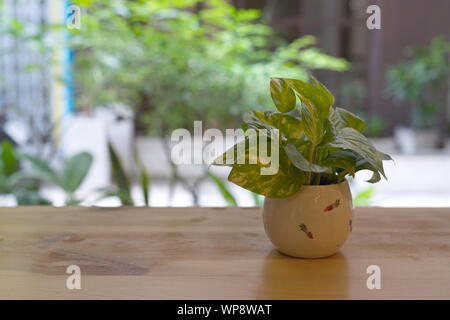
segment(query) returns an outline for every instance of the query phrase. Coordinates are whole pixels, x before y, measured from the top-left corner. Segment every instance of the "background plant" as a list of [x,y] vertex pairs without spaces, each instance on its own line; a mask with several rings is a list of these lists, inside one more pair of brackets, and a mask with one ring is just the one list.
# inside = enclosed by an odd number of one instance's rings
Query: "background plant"
[[[178,0],[144,1],[132,0],[98,1],[76,0],[72,2],[82,8],[82,29],[73,31],[70,37],[62,37],[60,33],[68,31],[65,25],[48,26],[35,30],[15,20],[11,20],[5,32],[28,43],[44,54],[49,64],[53,63],[54,53],[64,45],[73,49],[75,59],[73,69],[76,92],[76,111],[88,111],[97,106],[121,103],[135,110],[135,127],[140,134],[166,137],[172,129],[181,127],[190,128],[194,120],[202,119],[206,127],[222,128],[233,126],[241,119],[242,111],[258,106],[270,105],[270,98],[267,92],[265,79],[272,74],[306,79],[307,73],[313,69],[347,70],[349,66],[346,61],[324,54],[315,45],[315,39],[310,36],[302,37],[289,44],[278,36],[270,26],[261,23],[261,11],[237,9],[224,0]],[[194,203],[198,204],[198,186],[208,177],[214,182],[205,167],[201,176],[192,183],[181,177],[176,166],[171,166],[171,186],[178,182],[193,195]],[[41,160],[50,163],[47,156],[39,156]],[[38,70],[37,66],[28,66],[33,70]],[[122,203],[127,202],[122,196]],[[35,148],[39,151],[47,149]]]
[[[315,39],[310,36],[302,37],[289,44],[279,38],[271,27],[260,22],[261,11],[251,9],[237,9],[224,0],[132,1],[126,0],[89,2],[79,0],[74,2],[86,10],[83,16],[83,28],[74,31],[68,44],[75,52],[74,74],[77,85],[77,110],[88,110],[96,106],[119,102],[132,108],[135,112],[135,127],[139,134],[160,136],[166,151],[169,147],[166,138],[172,130],[181,127],[191,129],[194,120],[202,119],[204,127],[224,128],[236,126],[243,112],[257,106],[271,105],[266,82],[269,73],[306,79],[308,72],[313,69],[328,69],[344,72],[350,65],[344,60],[326,55],[315,47]],[[198,204],[198,186],[209,177],[222,191],[219,182],[212,178],[205,166],[201,176],[193,182],[187,181],[178,172],[178,167],[171,165],[171,191],[175,183],[179,183],[192,194],[194,203]]]
[[381,137],[386,130],[388,121],[375,114],[367,112],[364,107],[367,95],[367,90],[365,82],[354,75],[345,77],[340,86],[340,105],[351,108],[350,110],[361,118],[365,120],[366,124],[363,132],[366,136],[373,137]]
[[[244,188],[261,195],[278,198],[290,196],[299,190],[302,185],[316,185],[342,183],[347,175],[352,176],[359,170],[369,170],[373,173],[368,182],[375,183],[381,179],[381,175],[385,176],[383,166],[383,160],[390,160],[390,156],[378,151],[366,137],[361,133],[364,129],[365,125],[364,121],[350,112],[340,108],[332,108],[334,101],[334,97],[323,84],[312,77],[310,83],[295,79],[277,78],[272,78],[270,84],[271,95],[274,103],[279,112],[267,111],[253,111],[249,120],[244,122],[244,129],[252,128],[256,130],[258,134],[266,134],[270,144],[276,143],[279,151],[280,160],[278,173],[271,175],[261,175],[261,167],[270,162],[269,158],[263,159],[259,153],[255,153],[249,140],[258,136],[247,136],[240,144],[244,144],[246,164],[237,164],[237,156],[240,146],[235,145],[233,164],[228,179],[232,182]],[[212,163],[218,165],[226,163],[226,152]],[[273,139],[273,129],[278,129],[281,135],[280,139]],[[249,164],[249,156],[257,156],[257,164]],[[298,115],[293,114],[298,103]]]
[[309,70],[321,68],[343,71],[349,67],[345,60],[332,57],[313,47],[315,39],[309,35],[288,44],[278,38],[272,28],[259,22],[261,11],[251,9],[237,9],[224,0],[133,1],[125,0],[108,1],[100,0],[94,2],[77,0],[73,2],[88,11],[83,15],[83,27],[73,33],[69,44],[75,51],[75,64],[74,69],[78,92],[76,101],[78,109],[89,108],[113,102],[120,102],[133,108],[140,117],[136,117],[136,127],[141,133],[165,136],[177,127],[190,128],[194,120],[202,119],[206,126],[225,128],[239,120],[242,112],[255,106],[270,105],[265,82],[269,74],[301,78],[305,78]]
[[[105,198],[115,196],[120,200],[121,204],[130,206],[135,205],[132,194],[132,181],[126,172],[119,156],[111,142],[108,142],[108,150],[111,163],[111,174],[113,182],[113,187],[111,187],[101,190],[102,194],[101,198]],[[150,176],[140,159],[138,152],[135,150],[135,161],[138,171],[138,180],[141,190],[145,206],[150,206]]]
[[372,199],[374,195],[376,189],[372,186],[370,186],[356,193],[353,199],[353,203],[355,207],[361,207],[368,206],[372,205]]
[[35,180],[25,175],[21,168],[20,156],[13,144],[5,140],[0,145],[0,194],[9,194],[14,196],[18,205],[46,205],[50,204],[50,201],[44,198],[39,191],[39,183]]
[[442,37],[435,37],[427,47],[416,47],[408,48],[406,52],[408,60],[390,68],[387,73],[387,91],[398,101],[411,103],[412,111],[411,125],[417,128],[430,127],[436,124],[436,116],[437,112],[445,107],[445,100],[443,97],[443,90],[448,84],[448,80],[450,76],[450,43]]
[[29,164],[29,169],[25,171],[24,176],[26,178],[30,178],[40,180],[40,181],[52,184],[62,189],[65,193],[66,196],[65,205],[77,205],[82,201],[76,197],[75,193],[82,183],[90,170],[93,160],[92,154],[85,152],[81,152],[67,159],[64,163],[63,168],[59,171],[52,169],[48,164],[36,157],[31,155],[21,155],[21,158]]

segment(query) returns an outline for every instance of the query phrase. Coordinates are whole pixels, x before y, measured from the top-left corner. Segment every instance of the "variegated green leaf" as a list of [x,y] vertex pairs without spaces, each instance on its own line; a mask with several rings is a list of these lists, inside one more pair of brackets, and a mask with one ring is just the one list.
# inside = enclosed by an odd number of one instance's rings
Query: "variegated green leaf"
[[253,192],[267,197],[276,198],[281,198],[290,196],[297,192],[304,182],[304,174],[301,172],[290,173],[286,171],[286,168],[282,168],[276,175],[261,175],[259,166],[255,165],[243,165],[239,166],[234,166],[229,175],[228,180],[244,188]]
[[363,159],[369,163],[378,171],[384,176],[382,161],[378,152],[373,145],[363,134],[356,130],[352,128],[347,127],[342,129],[338,131],[334,141],[330,144],[331,146],[341,148],[345,150],[350,150],[356,153]]
[[248,190],[269,197],[279,198],[289,196],[293,194],[304,184],[305,178],[304,173],[295,167],[288,158],[283,148],[279,149],[278,169],[275,173],[270,175],[262,174],[262,169],[264,167],[260,164],[254,164],[234,165],[231,171],[228,180]]
[[356,171],[364,170],[368,170],[372,171],[372,177],[366,182],[372,183],[380,182],[381,178],[379,171],[372,165],[368,162],[366,161],[360,160],[358,164],[357,163]]
[[349,174],[354,177],[356,170],[356,159],[355,155],[351,152],[347,151],[338,151],[334,153],[333,153],[325,160],[322,163],[323,166],[333,167],[343,169]]
[[[304,132],[303,128],[302,123],[299,119],[290,115],[276,112],[268,111],[264,112],[258,111],[252,111],[253,116],[258,120],[266,125],[272,126],[280,130],[284,137],[288,139],[299,139],[304,136]],[[259,123],[258,124],[261,128],[265,127]]]
[[340,108],[337,108],[331,112],[330,116],[330,120],[333,124],[335,128],[339,130],[348,127],[355,129],[361,132],[363,131],[365,127],[365,123],[362,119],[350,112],[344,109]]
[[304,101],[304,105],[302,107],[300,111],[300,117],[303,124],[303,128],[306,135],[314,145],[318,145],[321,141],[323,137],[323,124],[318,115],[316,111],[309,102],[302,98],[302,101]]
[[301,101],[308,100],[315,110],[320,119],[322,120],[326,119],[329,115],[331,111],[333,102],[334,104],[334,96],[331,100],[330,96],[330,92],[323,86],[319,86],[315,84],[293,79],[285,79],[290,86],[299,96],[303,98]]
[[333,141],[336,133],[336,130],[333,124],[329,119],[325,119],[325,120],[323,123],[323,136],[321,140],[320,145],[326,145],[332,141]]
[[276,107],[279,111],[284,113],[292,111],[295,107],[296,102],[296,98],[294,93],[288,85],[284,79],[278,78],[272,78],[270,82],[270,91],[272,99]]
[[331,106],[334,104],[335,100],[334,96],[322,83],[317,80],[314,76],[310,75],[311,82],[317,87],[321,89],[322,93],[322,98],[324,105],[328,105]]
[[288,157],[297,168],[303,171],[310,172],[326,172],[328,169],[328,167],[321,166],[310,162],[301,154],[293,144],[287,144],[284,148],[286,153]]
[[393,160],[391,156],[382,152],[378,151],[377,150],[379,158],[382,160]]
[[[255,134],[247,135],[243,140],[236,144],[214,160],[211,165],[230,166],[248,164],[255,164],[264,167],[269,167],[271,162],[273,161],[271,153],[272,148],[279,150],[280,148],[277,135],[273,132],[270,134],[266,135],[261,131],[256,131]],[[261,139],[266,139],[266,146],[261,145]],[[261,149],[259,148],[266,148],[267,150]],[[271,145],[275,143],[275,147]]]

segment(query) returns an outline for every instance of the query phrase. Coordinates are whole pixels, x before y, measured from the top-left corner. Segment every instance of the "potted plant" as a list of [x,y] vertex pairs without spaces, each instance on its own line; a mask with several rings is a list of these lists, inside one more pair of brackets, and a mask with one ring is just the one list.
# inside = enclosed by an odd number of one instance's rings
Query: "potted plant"
[[448,85],[448,81],[450,74],[450,43],[441,37],[436,37],[427,48],[408,48],[407,53],[409,60],[392,67],[387,71],[387,90],[398,102],[408,102],[412,108],[409,126],[397,126],[394,131],[395,142],[403,153],[415,153],[418,149],[443,147],[443,134],[439,130],[438,115],[440,111],[445,109],[445,99],[444,90]]
[[[267,111],[253,111],[248,120],[244,122],[243,129],[257,134],[246,134],[244,139],[222,155],[214,160],[213,165],[228,165],[232,167],[228,180],[246,189],[266,197],[263,210],[263,218],[266,233],[276,248],[287,255],[306,258],[318,258],[332,255],[342,246],[352,229],[353,207],[351,193],[345,176],[354,176],[357,171],[367,169],[374,173],[368,182],[377,183],[384,175],[383,160],[391,160],[390,156],[377,150],[361,132],[365,126],[364,121],[355,115],[341,108],[333,108],[334,96],[318,81],[312,76],[310,82],[292,79],[272,78],[270,82],[270,90],[273,101],[279,112]],[[255,136],[266,135],[272,151],[276,149],[279,159],[278,170],[273,174],[262,174],[261,167],[267,167],[267,153],[257,151],[255,162],[254,143]],[[240,157],[239,150],[245,150],[245,164]],[[258,137],[256,145],[258,149],[263,147]]]

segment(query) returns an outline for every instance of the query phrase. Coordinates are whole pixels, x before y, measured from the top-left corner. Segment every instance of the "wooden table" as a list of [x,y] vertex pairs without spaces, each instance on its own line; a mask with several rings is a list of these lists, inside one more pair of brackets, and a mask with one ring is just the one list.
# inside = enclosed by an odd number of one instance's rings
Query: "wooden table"
[[[450,298],[450,209],[409,209],[357,208],[353,233],[341,252],[329,258],[312,260],[289,258],[275,251],[263,231],[260,208],[147,208],[19,207],[15,208],[0,208],[0,298],[15,299],[221,299],[368,299]],[[66,285],[66,267],[77,264],[81,269],[81,290],[67,290]],[[381,269],[381,290],[369,290],[366,285],[368,265],[378,265]]]

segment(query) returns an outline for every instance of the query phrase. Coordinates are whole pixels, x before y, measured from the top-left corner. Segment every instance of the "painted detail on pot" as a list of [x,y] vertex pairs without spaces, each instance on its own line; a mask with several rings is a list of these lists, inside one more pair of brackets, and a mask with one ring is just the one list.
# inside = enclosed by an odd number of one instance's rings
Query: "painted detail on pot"
[[328,212],[333,210],[334,209],[339,207],[340,203],[340,199],[337,199],[333,204],[329,205],[326,208],[325,206],[324,212]]
[[309,239],[314,239],[313,235],[311,231],[308,231],[307,226],[304,224],[300,224],[299,226],[301,230],[302,231],[306,234]]

